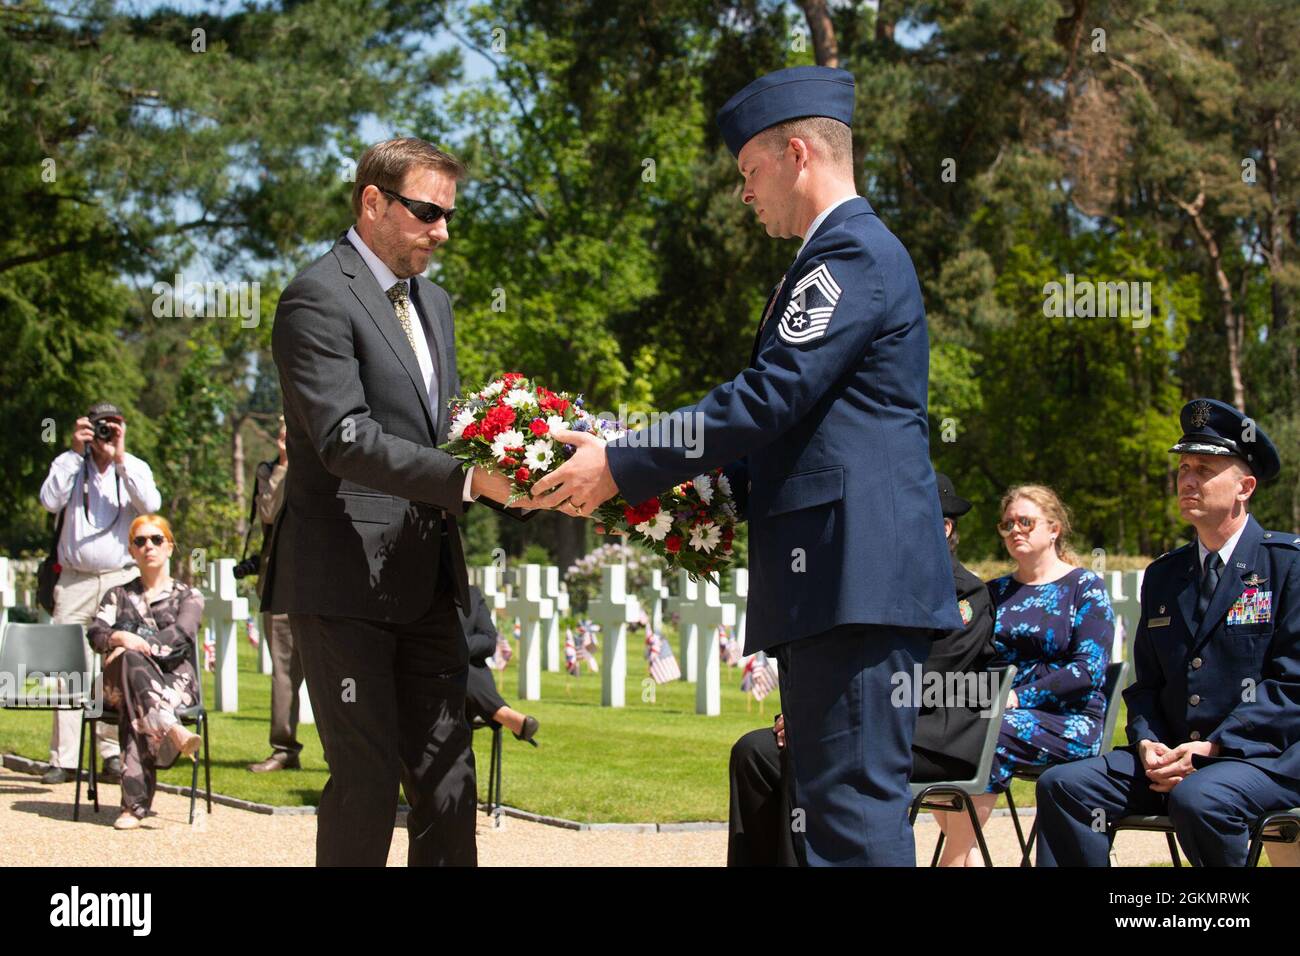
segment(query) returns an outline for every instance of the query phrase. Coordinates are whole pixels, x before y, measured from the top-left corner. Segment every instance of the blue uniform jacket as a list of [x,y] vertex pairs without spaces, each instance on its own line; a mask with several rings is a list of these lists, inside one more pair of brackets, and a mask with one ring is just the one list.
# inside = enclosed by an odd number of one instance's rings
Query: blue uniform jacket
[[1148,568],[1142,586],[1141,615],[1133,646],[1135,681],[1125,692],[1130,745],[1150,738],[1171,747],[1190,741],[1206,740],[1220,744],[1220,758],[1193,758],[1198,767],[1213,759],[1244,759],[1266,771],[1294,779],[1300,776],[1300,536],[1267,531],[1251,516],[1225,568],[1205,619],[1195,633],[1190,630],[1199,588],[1198,550],[1195,542],[1165,554]]
[[622,495],[635,504],[710,469],[724,466],[749,525],[750,590],[745,651],[751,653],[852,623],[945,630],[960,628],[928,439],[927,403],[929,342],[921,291],[909,253],[861,197],[834,208],[791,266],[758,334],[749,367],[678,414],[700,415],[703,454],[688,458],[679,433],[674,447],[668,420],[609,444],[609,465]]

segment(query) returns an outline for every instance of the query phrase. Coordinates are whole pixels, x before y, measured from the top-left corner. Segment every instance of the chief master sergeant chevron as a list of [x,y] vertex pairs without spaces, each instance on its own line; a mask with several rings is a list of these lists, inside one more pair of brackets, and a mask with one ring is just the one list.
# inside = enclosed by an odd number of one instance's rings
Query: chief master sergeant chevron
[[1161,557],[1147,569],[1142,586],[1140,617],[1133,644],[1134,682],[1126,691],[1129,748],[1051,768],[1038,781],[1039,865],[1106,865],[1109,856],[1106,829],[1095,824],[1128,815],[1168,815],[1183,850],[1194,865],[1241,866],[1247,862],[1248,828],[1264,813],[1300,806],[1300,534],[1265,531],[1246,508],[1259,482],[1275,479],[1281,468],[1278,452],[1261,428],[1230,405],[1209,398],[1189,402],[1180,413],[1184,437],[1170,450],[1179,454],[1177,489],[1180,513],[1196,530],[1196,540]]
[[850,129],[854,97],[854,77],[844,70],[798,66],[759,78],[730,99],[718,113],[718,124],[745,180],[743,196],[772,237],[805,239],[798,255],[765,304],[748,368],[675,416],[696,415],[704,445],[689,451],[673,441],[671,418],[605,446],[590,434],[566,433],[556,436],[579,447],[571,460],[534,488],[537,504],[584,514],[616,493],[636,503],[696,475],[723,465],[750,524],[747,654],[764,649],[778,656],[787,745],[793,766],[796,850],[809,865],[843,864],[913,866],[915,849],[907,814],[915,709],[891,707],[891,676],[924,661],[937,633],[960,627],[927,437],[928,335],[919,283],[908,252],[855,190]]

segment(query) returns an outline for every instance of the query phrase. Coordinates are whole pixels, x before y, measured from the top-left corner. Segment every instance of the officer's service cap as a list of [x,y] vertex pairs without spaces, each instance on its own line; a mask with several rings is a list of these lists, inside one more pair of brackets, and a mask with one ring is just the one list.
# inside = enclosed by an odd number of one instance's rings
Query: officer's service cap
[[756,79],[730,98],[717,114],[717,121],[725,141],[733,156],[737,155],[748,141],[763,130],[790,120],[814,116],[824,116],[851,125],[854,102],[854,80],[852,74],[844,70],[818,66],[802,66],[777,71]]
[[1234,407],[1218,400],[1207,398],[1198,398],[1187,403],[1181,411],[1180,420],[1184,433],[1181,439],[1169,450],[1173,453],[1235,456],[1244,461],[1259,481],[1267,481],[1277,476],[1281,467],[1278,451],[1266,434],[1249,418]]

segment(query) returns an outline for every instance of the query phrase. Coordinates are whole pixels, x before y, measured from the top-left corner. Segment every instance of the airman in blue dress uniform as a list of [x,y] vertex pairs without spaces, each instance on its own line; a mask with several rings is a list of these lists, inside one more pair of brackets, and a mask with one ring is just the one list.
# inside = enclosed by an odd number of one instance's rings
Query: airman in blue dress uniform
[[778,657],[788,745],[793,767],[796,844],[807,864],[915,865],[914,840],[907,818],[915,708],[891,706],[891,677],[925,661],[934,637],[960,626],[928,440],[927,403],[929,342],[919,281],[907,251],[855,189],[850,132],[854,79],[846,70],[800,66],[760,77],[731,98],[717,115],[722,134],[745,179],[743,198],[773,237],[805,239],[796,258],[766,303],[748,368],[676,415],[697,416],[703,448],[687,449],[671,434],[670,419],[604,447],[586,434],[557,436],[578,446],[572,459],[533,489],[566,496],[571,513],[583,514],[617,492],[636,503],[703,472],[723,466],[749,521],[750,592],[745,652],[768,651]]
[[1182,409],[1183,438],[1170,450],[1179,454],[1178,491],[1180,512],[1196,529],[1196,540],[1159,558],[1148,568],[1143,582],[1140,619],[1133,646],[1134,682],[1126,691],[1128,748],[1048,770],[1038,781],[1039,865],[1107,865],[1108,851],[1104,822],[1129,814],[1168,814],[1184,852],[1194,865],[1240,866],[1246,863],[1249,825],[1265,812],[1300,806],[1300,535],[1264,530],[1246,508],[1258,482],[1274,479],[1282,466],[1275,446],[1253,421],[1223,402],[1197,398]]

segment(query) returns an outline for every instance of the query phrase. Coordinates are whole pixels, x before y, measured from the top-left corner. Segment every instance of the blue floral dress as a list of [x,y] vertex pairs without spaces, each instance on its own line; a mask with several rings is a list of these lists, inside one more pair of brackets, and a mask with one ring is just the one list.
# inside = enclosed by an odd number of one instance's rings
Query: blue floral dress
[[1098,755],[1105,716],[1104,682],[1113,639],[1114,615],[1102,578],[1090,571],[1076,567],[1055,582],[1039,585],[1024,585],[1008,574],[987,584],[996,610],[994,644],[997,660],[1017,666],[1013,687],[1017,695],[1019,708],[1005,711],[987,793],[1002,793],[1010,784],[1012,773],[1021,768],[1054,764]]

